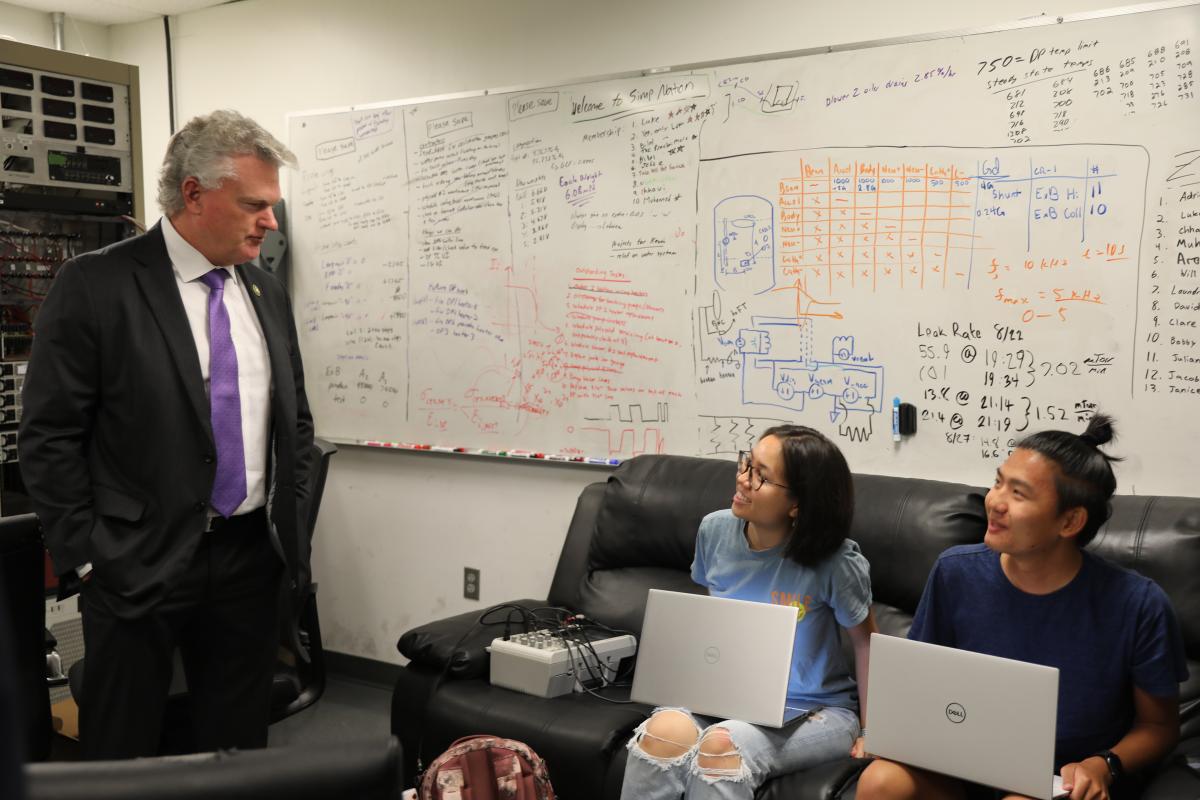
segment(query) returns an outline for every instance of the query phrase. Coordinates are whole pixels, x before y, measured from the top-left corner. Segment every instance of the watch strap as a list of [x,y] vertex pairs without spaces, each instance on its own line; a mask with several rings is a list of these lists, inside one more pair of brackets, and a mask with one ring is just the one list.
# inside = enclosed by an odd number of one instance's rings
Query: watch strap
[[1124,766],[1119,756],[1110,749],[1106,749],[1095,754],[1095,756],[1103,759],[1108,767],[1111,779],[1114,783],[1122,777],[1125,773]]

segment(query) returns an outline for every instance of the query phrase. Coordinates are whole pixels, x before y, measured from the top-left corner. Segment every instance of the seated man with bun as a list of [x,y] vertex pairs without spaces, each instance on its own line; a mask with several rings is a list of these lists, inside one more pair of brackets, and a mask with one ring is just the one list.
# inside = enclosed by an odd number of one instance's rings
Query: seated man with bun
[[[911,639],[1055,667],[1060,670],[1055,765],[1072,800],[1104,800],[1137,797],[1140,771],[1167,756],[1180,736],[1178,684],[1188,678],[1181,633],[1166,594],[1152,580],[1111,563],[1083,549],[1109,517],[1116,484],[1111,457],[1099,449],[1114,438],[1113,420],[1097,413],[1081,436],[1063,431],[1045,431],[1024,438],[999,469],[985,501],[988,523],[984,544],[953,547],[942,553],[930,574],[909,635]],[[862,773],[857,790],[858,800],[1016,797],[931,772],[878,758]]]

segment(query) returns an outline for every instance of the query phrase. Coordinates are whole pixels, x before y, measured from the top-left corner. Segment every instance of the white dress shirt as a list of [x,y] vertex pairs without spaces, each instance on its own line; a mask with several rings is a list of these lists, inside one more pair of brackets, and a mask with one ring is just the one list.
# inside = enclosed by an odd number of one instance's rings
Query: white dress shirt
[[[234,513],[243,514],[264,506],[266,502],[266,476],[269,446],[271,373],[265,340],[258,317],[251,303],[247,288],[231,265],[215,265],[226,267],[230,275],[225,284],[224,301],[230,319],[231,333],[238,364],[238,377],[246,471],[247,497]],[[215,267],[176,231],[168,219],[163,217],[161,226],[181,297],[195,343],[206,393],[209,388],[210,372],[209,330],[207,306],[210,290],[199,278]]]

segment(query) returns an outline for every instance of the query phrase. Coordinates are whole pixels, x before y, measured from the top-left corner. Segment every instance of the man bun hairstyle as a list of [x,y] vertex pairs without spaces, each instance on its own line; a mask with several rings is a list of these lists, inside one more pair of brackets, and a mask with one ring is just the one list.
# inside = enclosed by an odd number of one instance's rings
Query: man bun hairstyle
[[799,425],[782,425],[769,428],[761,437],[776,436],[781,442],[786,485],[798,508],[782,555],[804,566],[815,566],[833,554],[849,534],[854,510],[853,483],[848,465],[839,447],[815,429]]
[[1075,540],[1079,547],[1085,547],[1111,515],[1111,499],[1117,484],[1111,463],[1122,460],[1099,449],[1116,439],[1114,420],[1111,416],[1097,412],[1089,422],[1085,431],[1079,435],[1064,431],[1044,431],[1025,437],[1015,447],[1035,451],[1055,463],[1057,469],[1054,477],[1058,500],[1058,514],[1080,506],[1086,511],[1087,520]]
[[233,110],[220,110],[193,118],[170,138],[160,172],[157,199],[161,212],[169,219],[185,209],[181,183],[188,177],[195,177],[205,189],[217,189],[224,179],[236,176],[232,158],[240,156],[254,156],[277,167],[298,165],[296,157],[284,144],[253,120]]

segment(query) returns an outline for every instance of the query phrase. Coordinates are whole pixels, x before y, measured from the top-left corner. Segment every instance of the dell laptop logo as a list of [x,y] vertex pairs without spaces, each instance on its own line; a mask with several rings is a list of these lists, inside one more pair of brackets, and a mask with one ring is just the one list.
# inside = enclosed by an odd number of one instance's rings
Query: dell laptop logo
[[966,717],[966,712],[962,705],[955,703],[951,703],[946,706],[945,713],[950,722],[955,723],[961,723],[965,721]]
[[720,649],[714,646],[707,647],[703,654],[705,661],[710,664],[716,664],[720,659]]

